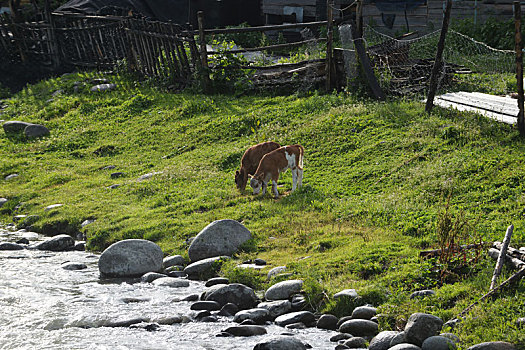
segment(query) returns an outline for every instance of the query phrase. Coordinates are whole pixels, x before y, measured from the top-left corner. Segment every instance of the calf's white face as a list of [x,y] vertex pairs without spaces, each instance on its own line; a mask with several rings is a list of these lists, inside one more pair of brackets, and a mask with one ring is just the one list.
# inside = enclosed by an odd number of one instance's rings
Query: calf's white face
[[257,179],[252,177],[250,181],[250,185],[253,189],[253,192],[255,195],[259,194],[262,185],[261,182]]

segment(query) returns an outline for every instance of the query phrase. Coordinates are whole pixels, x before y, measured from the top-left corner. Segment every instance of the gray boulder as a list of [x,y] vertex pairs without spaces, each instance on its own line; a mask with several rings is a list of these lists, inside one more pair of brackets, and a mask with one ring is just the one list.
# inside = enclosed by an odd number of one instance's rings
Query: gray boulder
[[413,344],[407,343],[401,343],[390,348],[389,350],[421,350],[421,348]]
[[0,250],[20,250],[24,249],[24,247],[18,244],[10,242],[2,242],[4,243],[0,243]]
[[362,319],[369,320],[377,314],[377,308],[369,306],[359,306],[354,309],[352,313],[352,319]]
[[283,281],[276,284],[272,286],[266,291],[265,296],[265,300],[283,300],[287,299],[292,295],[301,291],[303,284],[303,280],[289,280],[287,281]]
[[274,268],[273,268],[268,272],[267,277],[268,280],[277,275],[282,273],[286,271],[286,266],[279,266]]
[[201,311],[205,310],[206,311],[217,311],[221,309],[221,305],[218,303],[214,301],[198,301],[191,305],[190,309],[192,310]]
[[240,309],[249,309],[255,307],[259,301],[253,289],[241,284],[235,283],[227,285],[218,285],[210,287],[204,294],[203,300],[212,301],[216,301],[222,306],[228,303],[235,304]]
[[337,328],[337,324],[339,319],[335,316],[330,314],[323,314],[318,320],[316,326],[317,328],[330,330],[334,330]]
[[183,271],[191,278],[202,278],[207,279],[206,277],[210,276],[216,273],[223,261],[231,258],[227,256],[219,256],[205,259],[192,263],[185,267]]
[[421,349],[424,350],[453,350],[457,348],[455,343],[450,339],[446,337],[440,336],[432,336],[426,339],[425,339],[422,345]]
[[268,334],[265,328],[260,326],[254,325],[239,325],[241,326],[236,326],[230,327],[222,331],[230,334],[234,336],[252,336]]
[[38,124],[30,124],[24,128],[24,135],[28,138],[36,138],[46,136],[48,136],[50,133],[49,129],[42,125]]
[[333,298],[334,297],[336,299],[343,297],[353,298],[357,298],[358,296],[358,295],[355,289],[346,289],[334,294]]
[[43,250],[56,251],[64,251],[69,250],[74,247],[75,243],[74,239],[70,236],[65,234],[61,234],[53,237],[44,241],[36,243],[30,246],[29,245],[29,249]]
[[18,133],[22,133],[27,126],[31,125],[31,123],[19,121],[8,121],[2,124],[5,133],[7,134]]
[[366,348],[367,340],[361,337],[352,337],[348,339],[342,344],[351,349],[362,348]]
[[278,301],[263,302],[258,304],[257,306],[258,308],[262,308],[268,310],[272,319],[284,314],[289,313],[292,309],[292,305],[290,301],[286,300],[276,300]]
[[344,340],[349,339],[353,337],[351,334],[343,333],[339,333],[333,336],[329,339],[332,342],[339,342],[340,340]]
[[166,277],[166,275],[160,273],[154,272],[147,272],[147,273],[141,276],[141,281],[146,283],[150,283],[157,279]]
[[344,322],[339,328],[339,332],[352,334],[352,335],[361,337],[374,336],[378,334],[378,324],[369,320],[356,319],[352,319]]
[[390,347],[392,347],[399,344],[406,343],[406,336],[404,331],[403,331],[401,332],[400,332],[392,338],[391,342],[390,343]]
[[233,255],[241,245],[253,237],[251,233],[244,225],[234,220],[226,219],[212,222],[201,231],[193,240],[188,250],[188,254],[191,261],[197,261],[208,258],[224,255]]
[[169,256],[164,258],[163,261],[163,267],[166,268],[173,266],[184,266],[186,263],[185,259],[180,255],[176,255],[174,256]]
[[214,285],[223,284],[229,284],[229,280],[227,278],[221,277],[214,277],[216,278],[212,278],[207,281],[206,281],[205,285],[206,287],[210,287]]
[[467,350],[516,350],[516,347],[512,344],[507,342],[497,341],[495,342],[486,342],[478,344],[475,345],[468,348]]
[[67,263],[63,263],[61,266],[62,269],[74,271],[72,270],[80,270],[85,269],[88,267],[84,264],[82,263],[78,263],[68,262]]
[[189,281],[184,279],[171,277],[164,277],[156,279],[151,283],[157,286],[171,287],[173,288],[188,287],[189,285]]
[[273,336],[275,337],[268,338],[257,344],[255,346],[252,350],[306,350],[307,348],[305,344],[299,340],[293,337],[287,336]]
[[163,255],[161,248],[156,244],[150,241],[138,239],[130,239],[117,242],[113,244],[102,253],[98,262],[99,270],[103,276],[112,277],[137,277],[149,272],[157,272],[162,269]]
[[315,322],[315,318],[314,314],[308,311],[297,311],[299,312],[294,312],[286,314],[280,316],[275,319],[275,324],[279,325],[279,326],[283,327],[287,325],[300,322],[306,325],[311,325]]
[[240,323],[246,320],[252,320],[256,324],[263,324],[271,319],[269,311],[265,309],[259,308],[254,308],[246,310],[242,310],[236,313],[234,317],[233,322]]
[[386,350],[390,348],[392,339],[400,332],[392,331],[382,331],[373,338],[370,342],[369,346],[369,350]]
[[413,313],[409,318],[404,330],[407,342],[416,345],[420,347],[425,339],[432,336],[438,335],[443,325],[443,321],[438,317],[430,314],[420,313]]

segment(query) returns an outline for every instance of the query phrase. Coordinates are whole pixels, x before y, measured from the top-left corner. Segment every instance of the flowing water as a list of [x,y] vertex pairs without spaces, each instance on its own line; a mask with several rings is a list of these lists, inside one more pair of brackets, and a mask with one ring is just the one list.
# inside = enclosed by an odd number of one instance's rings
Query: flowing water
[[[160,325],[155,331],[149,331],[144,327],[145,323],[129,327],[107,327],[108,323],[142,318],[149,323],[159,323],[173,316],[195,316],[196,312],[190,310],[191,302],[177,301],[191,294],[201,294],[206,288],[202,282],[190,281],[190,287],[178,288],[165,287],[129,280],[100,280],[97,264],[98,255],[82,252],[53,252],[29,250],[0,251],[0,349],[214,349],[253,349],[254,345],[271,335],[276,335],[286,332],[310,344],[315,349],[333,349],[335,344],[329,342],[329,338],[336,333],[313,328],[290,330],[272,324],[267,326],[268,335],[248,337],[215,337],[220,331],[234,325],[230,318],[220,317],[218,322],[189,322],[170,325]],[[34,239],[41,239],[26,232],[12,232],[0,229],[0,242],[15,241],[24,236]],[[61,268],[63,262],[85,263],[87,269],[72,271]]]

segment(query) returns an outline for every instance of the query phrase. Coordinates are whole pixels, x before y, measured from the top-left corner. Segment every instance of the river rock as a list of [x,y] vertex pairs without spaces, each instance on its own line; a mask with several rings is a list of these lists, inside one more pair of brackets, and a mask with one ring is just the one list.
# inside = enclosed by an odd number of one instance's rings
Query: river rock
[[117,242],[113,244],[102,253],[98,262],[99,270],[103,276],[112,277],[131,277],[140,276],[148,272],[159,272],[162,268],[163,254],[161,248],[156,244],[150,241],[138,239],[130,239]]
[[392,331],[383,331],[379,333],[370,341],[369,348],[369,350],[386,350],[390,348],[392,339],[400,332]]
[[343,297],[356,298],[358,297],[358,295],[355,289],[346,289],[334,294],[333,298],[334,297],[336,299]]
[[258,308],[262,308],[268,310],[272,319],[284,314],[289,313],[292,309],[292,305],[290,301],[286,300],[276,300],[278,301],[263,302],[258,304],[257,306]]
[[390,343],[390,347],[392,347],[399,344],[406,343],[406,335],[404,331],[403,331],[401,332],[400,332],[392,338],[391,342]]
[[454,350],[457,348],[455,343],[450,339],[446,337],[440,336],[432,336],[424,340],[421,349],[424,350]]
[[76,242],[74,246],[72,248],[73,251],[85,251],[85,241],[78,241],[80,242]]
[[75,243],[74,239],[70,236],[65,234],[61,234],[53,237],[44,241],[33,244],[28,248],[33,249],[42,250],[57,251],[65,251],[71,249]]
[[157,286],[163,286],[175,288],[184,287],[188,287],[189,285],[189,281],[184,279],[171,277],[164,277],[156,279],[151,283]]
[[339,331],[343,333],[348,333],[357,336],[361,337],[374,336],[378,334],[378,324],[369,320],[357,319],[352,319],[345,322],[339,327]]
[[344,345],[351,349],[362,348],[366,348],[367,340],[361,337],[352,337],[348,339],[342,344]]
[[497,341],[495,342],[486,342],[478,344],[475,345],[468,348],[467,350],[516,350],[516,347],[512,344],[507,342]]
[[424,297],[434,295],[436,294],[435,291],[426,289],[428,290],[422,290],[413,292],[410,296],[410,299],[412,299],[420,297]]
[[433,336],[438,335],[443,325],[443,321],[438,317],[430,314],[420,313],[413,313],[409,318],[404,330],[407,342],[419,346],[421,346],[424,340],[429,337]]
[[267,277],[268,280],[275,276],[284,272],[285,270],[286,272],[286,266],[280,266],[273,268],[268,272]]
[[377,314],[377,308],[369,306],[359,306],[354,309],[351,315],[352,319],[362,319],[369,320]]
[[173,256],[169,256],[164,258],[163,261],[163,266],[165,269],[172,266],[182,266],[186,265],[186,262],[184,258],[180,255],[177,255]]
[[265,293],[265,300],[286,300],[292,295],[301,291],[303,284],[303,280],[290,280],[286,281],[282,281],[270,287]]
[[280,316],[275,319],[275,324],[279,325],[279,326],[283,327],[290,324],[300,322],[306,325],[310,325],[315,322],[315,318],[314,314],[308,311],[297,311],[299,312],[294,312],[286,314]]
[[208,258],[224,255],[230,255],[236,252],[241,245],[253,237],[251,233],[244,225],[234,220],[226,219],[212,222],[199,233],[192,242],[188,250],[188,254],[191,261],[197,261]]
[[305,295],[297,294],[295,295],[293,295],[290,300],[292,305],[292,310],[295,311],[300,311],[306,307],[307,306],[307,302],[305,297],[303,296]]
[[241,326],[237,326],[229,327],[221,332],[225,332],[234,336],[252,336],[268,334],[265,328],[260,326],[254,325],[239,325]]
[[155,272],[147,272],[147,273],[141,276],[141,281],[146,283],[150,283],[157,279],[167,277],[164,274]]
[[229,280],[227,278],[221,277],[215,277],[217,278],[212,278],[208,280],[205,284],[206,287],[209,287],[220,284],[229,284]]
[[218,314],[221,316],[228,316],[226,317],[234,316],[239,310],[238,306],[232,303],[228,303],[223,306],[222,307]]
[[232,303],[236,305],[241,309],[249,309],[255,307],[258,303],[258,299],[253,289],[241,284],[234,283],[232,284],[211,286],[204,294],[204,300],[212,301],[216,301],[222,306],[228,303]]
[[268,338],[257,344],[255,346],[252,350],[306,350],[307,346],[302,342],[294,337],[286,336],[272,336],[274,337]]
[[407,343],[401,343],[390,348],[389,350],[421,350],[421,348],[413,344]]
[[317,328],[331,330],[335,330],[337,327],[338,319],[336,316],[329,314],[323,314],[318,320],[316,326]]
[[42,125],[38,124],[30,124],[24,128],[24,135],[28,138],[36,138],[46,136],[48,136],[50,133],[49,129]]
[[256,324],[263,324],[267,321],[271,319],[269,311],[265,309],[259,308],[254,308],[246,310],[242,310],[236,313],[234,317],[233,322],[240,323],[247,319],[251,320]]
[[178,316],[170,316],[166,317],[163,317],[153,320],[157,323],[161,325],[170,325],[177,324],[182,322],[182,317]]
[[0,208],[6,203],[7,203],[8,200],[5,198],[0,198]]
[[218,303],[214,301],[199,301],[191,305],[190,309],[192,310],[196,310],[201,311],[201,310],[210,311],[217,311],[221,309],[221,305]]
[[2,242],[4,243],[0,243],[0,250],[21,250],[25,248],[19,244],[15,243],[7,242]]
[[329,339],[332,342],[338,342],[341,340],[345,340],[350,338],[353,337],[351,334],[345,333],[339,333],[333,336]]
[[18,133],[22,133],[27,126],[31,125],[31,123],[19,121],[8,121],[2,124],[5,133],[7,134]]
[[231,258],[227,256],[219,256],[205,259],[192,263],[185,267],[184,272],[191,278],[202,278],[216,273],[223,261]]
[[62,269],[69,270],[78,270],[87,269],[87,267],[85,264],[81,263],[66,262],[68,263],[63,263],[61,266]]

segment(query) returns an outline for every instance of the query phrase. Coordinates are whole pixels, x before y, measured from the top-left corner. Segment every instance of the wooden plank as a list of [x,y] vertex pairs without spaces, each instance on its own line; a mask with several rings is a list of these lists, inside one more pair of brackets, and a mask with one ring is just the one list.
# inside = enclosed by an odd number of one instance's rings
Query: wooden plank
[[497,103],[492,103],[490,99],[485,99],[484,96],[480,97],[472,95],[468,93],[449,93],[439,96],[443,100],[481,109],[507,115],[511,117],[516,117],[518,110],[517,105],[513,105]]
[[458,104],[444,100],[437,96],[434,100],[434,104],[441,107],[448,108],[452,108],[456,109],[460,111],[469,111],[474,112],[479,114],[504,123],[512,125],[517,122],[517,118],[506,115],[501,114],[468,106]]

